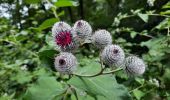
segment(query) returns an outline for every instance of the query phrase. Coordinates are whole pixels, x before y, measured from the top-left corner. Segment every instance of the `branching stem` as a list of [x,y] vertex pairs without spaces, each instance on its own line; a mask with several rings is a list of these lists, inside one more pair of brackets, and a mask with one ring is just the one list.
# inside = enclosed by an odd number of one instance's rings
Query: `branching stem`
[[106,69],[103,65],[103,63],[101,59],[101,56],[100,59],[101,68],[100,72],[97,73],[93,75],[84,75],[76,74],[74,73],[73,75],[81,77],[95,77],[100,75],[111,74],[119,71],[123,69],[124,68],[118,68],[114,70],[108,72],[104,72],[105,68]]

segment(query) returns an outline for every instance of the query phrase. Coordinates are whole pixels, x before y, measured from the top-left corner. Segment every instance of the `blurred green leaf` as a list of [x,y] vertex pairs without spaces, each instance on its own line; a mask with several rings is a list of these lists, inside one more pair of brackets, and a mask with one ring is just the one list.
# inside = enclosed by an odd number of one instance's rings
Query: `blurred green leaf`
[[32,79],[32,75],[26,71],[22,71],[22,70],[18,72],[18,74],[13,77],[12,76],[12,80],[16,80],[17,82],[18,83],[23,84],[27,82],[30,82]]
[[43,30],[53,26],[55,22],[56,24],[56,22],[60,20],[56,18],[51,18],[49,19],[48,19],[43,22],[42,23],[38,28],[39,30]]
[[116,100],[121,100],[125,99],[127,100],[131,100],[131,98],[127,90],[124,86],[117,83],[115,78],[114,75],[102,75],[100,76],[89,78],[78,77],[74,76],[74,77],[70,79],[68,83],[79,89],[80,89],[85,92],[87,92],[88,95],[91,95],[97,97],[97,100],[112,100],[114,98]]
[[138,13],[138,15],[146,24],[148,21],[149,16],[146,14]]
[[165,11],[160,13],[162,15],[166,15],[170,14],[170,10]]
[[65,90],[64,88],[63,90],[62,84],[56,81],[55,77],[51,77],[43,76],[39,78],[36,84],[31,85],[27,90],[23,98],[25,100],[52,100],[53,98],[57,99],[57,96],[61,95]]
[[40,0],[23,0],[28,4],[36,4],[42,1]]
[[54,43],[54,39],[51,34],[50,35],[46,35],[45,40],[45,41],[48,45],[49,47],[54,49],[56,46],[55,41]]
[[170,8],[170,2],[169,2],[166,4],[161,8],[166,9]]
[[145,93],[139,90],[134,90],[133,92],[137,100],[141,100],[141,97],[145,95]]
[[170,26],[170,18],[166,18],[161,22],[159,22],[161,23],[154,27],[157,29],[162,29],[166,28]]
[[137,32],[132,31],[130,34],[131,38],[134,38],[137,34]]
[[55,50],[42,50],[44,51],[40,51],[38,54],[41,61],[42,66],[48,67],[51,68],[52,67],[53,69],[54,63],[54,58],[55,56],[58,52]]
[[142,78],[136,77],[135,79],[138,83],[143,84],[144,84],[145,80]]
[[74,6],[78,6],[78,3],[74,1],[68,0],[60,0],[56,2],[55,5],[55,6],[59,7],[63,7]]

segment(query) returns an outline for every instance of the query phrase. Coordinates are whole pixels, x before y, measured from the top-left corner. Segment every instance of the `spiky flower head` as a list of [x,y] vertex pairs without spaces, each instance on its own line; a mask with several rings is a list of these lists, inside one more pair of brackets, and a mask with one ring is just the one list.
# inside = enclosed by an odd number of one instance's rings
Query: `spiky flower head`
[[65,52],[63,52],[59,54],[60,55],[55,58],[54,66],[55,64],[55,69],[59,72],[63,74],[71,74],[76,70],[77,64],[77,60],[75,56],[71,53]]
[[111,34],[107,31],[103,29],[101,30],[99,30],[95,32],[92,38],[94,40],[92,40],[94,44],[97,48],[102,49],[106,46],[112,43],[112,39]]
[[65,22],[61,21],[59,22],[57,22],[53,25],[52,30],[52,36],[54,36],[54,37],[62,31],[64,31],[71,30],[71,26]]
[[78,48],[77,38],[75,31],[72,30],[71,26],[64,22],[56,22],[52,28],[52,35],[54,39],[54,41],[56,45],[57,46],[59,47],[61,51],[67,52],[71,52]]
[[146,66],[143,60],[135,56],[130,56],[126,58],[125,61],[125,71],[126,71],[128,75],[132,76],[137,75],[142,75],[145,71],[145,66]]
[[124,63],[125,56],[124,52],[120,46],[116,45],[107,45],[104,49],[101,54],[101,58],[104,63],[108,65],[110,66],[108,67],[122,67],[122,66]]
[[76,21],[73,27],[73,28],[76,32],[78,37],[83,41],[89,37],[91,37],[92,31],[91,25],[86,21],[82,20],[77,20],[79,21]]

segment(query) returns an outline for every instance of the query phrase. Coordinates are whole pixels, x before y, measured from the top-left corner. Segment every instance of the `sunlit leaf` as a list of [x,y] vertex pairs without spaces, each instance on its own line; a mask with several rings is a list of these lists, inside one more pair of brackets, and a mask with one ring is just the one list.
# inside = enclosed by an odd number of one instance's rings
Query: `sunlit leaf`
[[38,28],[39,30],[43,30],[53,26],[55,22],[59,21],[59,19],[55,18],[52,18],[48,19],[43,22],[42,23]]
[[60,0],[56,2],[55,5],[55,6],[59,7],[63,7],[74,6],[78,6],[78,3],[74,1],[68,0]]

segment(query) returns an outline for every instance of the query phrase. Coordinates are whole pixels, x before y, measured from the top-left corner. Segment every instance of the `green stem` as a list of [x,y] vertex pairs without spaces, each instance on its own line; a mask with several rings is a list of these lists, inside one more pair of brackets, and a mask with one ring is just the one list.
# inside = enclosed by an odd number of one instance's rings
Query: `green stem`
[[[160,16],[170,18],[170,16],[166,15],[154,14],[148,14],[146,15],[153,16],[159,16],[162,17]],[[123,19],[133,17],[138,15],[136,14],[134,15],[129,15],[121,18],[120,20]]]
[[123,69],[124,68],[118,68],[118,69],[107,72],[104,72],[104,68],[105,69],[104,67],[99,73],[92,75],[85,75],[73,74],[73,75],[81,77],[95,77],[101,75],[111,74],[119,71]]
[[108,72],[104,72],[102,73],[103,75],[108,74],[114,73],[120,71],[124,69],[122,68],[118,68],[116,69]]
[[76,100],[78,100],[78,96],[75,88],[69,84],[67,85],[71,88],[70,89],[73,93],[76,98]]
[[145,84],[143,84],[138,87],[134,89],[129,91],[129,93],[135,92],[134,91],[139,89],[147,85]]
[[167,30],[169,30],[167,32],[167,36],[170,36],[170,29],[169,26]]
[[57,9],[57,7],[48,0],[46,0],[48,4],[52,6],[52,10],[54,15],[58,20],[59,18],[56,11]]

